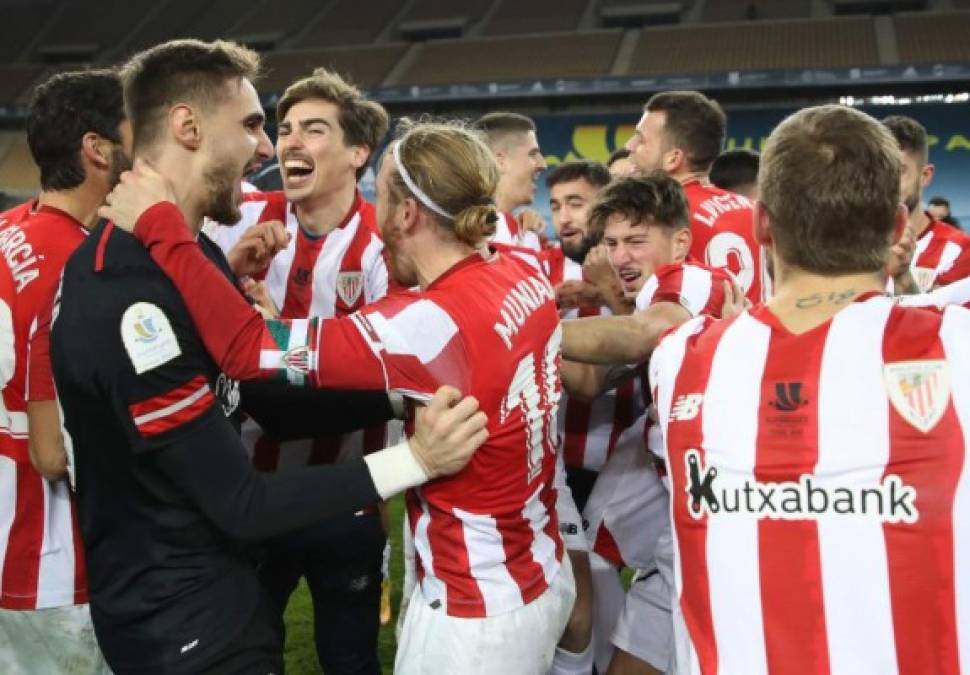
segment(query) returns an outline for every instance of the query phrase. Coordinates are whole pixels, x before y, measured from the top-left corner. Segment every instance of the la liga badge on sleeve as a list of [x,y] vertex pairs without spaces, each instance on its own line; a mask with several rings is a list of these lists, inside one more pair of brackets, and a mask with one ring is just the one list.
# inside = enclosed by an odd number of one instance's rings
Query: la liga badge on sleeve
[[181,352],[177,338],[166,315],[158,306],[145,302],[138,302],[131,305],[123,314],[121,324],[121,335],[125,348],[137,374],[141,374],[166,363],[179,356]]

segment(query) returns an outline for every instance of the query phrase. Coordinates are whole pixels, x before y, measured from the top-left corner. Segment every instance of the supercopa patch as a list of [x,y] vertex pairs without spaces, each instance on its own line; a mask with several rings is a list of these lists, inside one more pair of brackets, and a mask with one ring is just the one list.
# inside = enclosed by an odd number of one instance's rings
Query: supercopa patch
[[166,363],[179,356],[181,352],[178,341],[164,312],[154,304],[143,302],[138,302],[130,306],[124,313],[121,322],[121,334],[124,346],[137,374],[141,374]]

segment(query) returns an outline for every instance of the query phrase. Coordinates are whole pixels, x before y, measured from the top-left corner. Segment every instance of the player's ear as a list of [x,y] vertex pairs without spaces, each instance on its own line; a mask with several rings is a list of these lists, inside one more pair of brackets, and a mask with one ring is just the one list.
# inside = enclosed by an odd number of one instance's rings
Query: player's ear
[[186,104],[176,104],[169,110],[168,121],[169,132],[181,145],[191,150],[197,150],[201,144],[201,133],[200,122],[197,112]]
[[683,227],[678,229],[673,233],[674,257],[677,260],[685,259],[690,251],[692,240],[692,236],[690,227]]
[[926,188],[932,181],[935,174],[935,164],[928,163],[922,168],[921,173],[921,187]]
[[83,156],[87,161],[100,169],[107,169],[110,165],[110,149],[108,146],[108,140],[93,132],[87,132],[82,136],[81,145],[81,152]]
[[355,169],[359,169],[366,164],[369,159],[371,153],[368,147],[361,145],[354,146],[351,146],[351,163]]
[[683,169],[686,163],[686,155],[682,149],[678,148],[673,148],[664,154],[662,159],[663,165],[663,170],[667,173],[672,175],[677,173]]
[[420,217],[420,208],[416,200],[411,197],[405,197],[398,206],[403,210],[403,217],[400,230],[404,233],[413,233],[415,227]]
[[756,200],[753,204],[753,232],[755,240],[758,244],[766,247],[771,245],[772,241],[770,215],[767,209],[760,200]]

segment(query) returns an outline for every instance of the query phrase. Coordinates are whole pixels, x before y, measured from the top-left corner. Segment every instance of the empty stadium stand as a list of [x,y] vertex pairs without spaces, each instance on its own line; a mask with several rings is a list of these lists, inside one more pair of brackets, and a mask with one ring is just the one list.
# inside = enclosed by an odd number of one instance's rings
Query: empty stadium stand
[[39,182],[39,172],[32,160],[24,133],[0,133],[0,185],[3,191],[11,194],[28,195],[36,192]]
[[327,9],[316,17],[305,29],[298,33],[291,45],[294,48],[320,48],[341,45],[365,44],[372,42],[379,36],[401,8],[400,0],[335,0],[328,5]]
[[534,0],[528,3],[523,3],[518,0],[501,0],[483,30],[484,35],[500,35],[555,32],[572,30],[577,28],[582,14],[587,4],[587,0]]
[[898,50],[901,63],[931,63],[957,60],[970,58],[970,11],[956,11],[936,14],[902,14],[894,18]]
[[539,36],[518,36],[436,41],[426,43],[410,67],[400,78],[400,84],[435,84],[502,79],[519,79],[596,76],[609,72],[623,32],[616,30],[599,31],[562,33]]
[[315,67],[326,66],[347,77],[360,86],[367,87],[378,86],[388,74],[407,49],[406,44],[392,44],[361,47],[339,47],[330,49],[308,50],[267,54],[264,60],[265,76],[259,84],[261,90],[269,92],[280,92],[296,79],[307,76]]
[[3,5],[3,16],[0,22],[0,63],[7,63],[20,59],[24,51],[42,28],[46,25],[57,3],[52,0],[14,0]]
[[708,24],[680,27],[644,28],[632,58],[629,74],[654,75],[669,73],[703,73],[730,70],[817,67],[844,67],[879,63],[873,21],[866,17],[834,19]]
[[809,18],[812,13],[812,0],[716,0],[705,4],[702,17],[702,21],[731,21],[800,18]]

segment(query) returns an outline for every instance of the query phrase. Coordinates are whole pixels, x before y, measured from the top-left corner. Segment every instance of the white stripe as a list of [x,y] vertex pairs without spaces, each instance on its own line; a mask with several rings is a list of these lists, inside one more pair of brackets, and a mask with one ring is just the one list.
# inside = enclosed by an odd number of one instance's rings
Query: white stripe
[[37,475],[43,486],[45,513],[44,528],[38,574],[37,597],[37,609],[61,606],[74,603],[75,580],[75,556],[70,496],[66,480],[59,480],[52,483]]
[[428,536],[428,530],[431,520],[428,507],[419,487],[416,492],[421,509],[421,513],[415,527],[413,540],[415,551],[421,562],[424,572],[424,576],[421,582],[422,593],[426,602],[430,604],[439,599],[443,606],[447,607],[447,591],[446,586],[434,573],[434,560]]
[[522,510],[522,517],[526,519],[533,533],[533,541],[530,547],[532,554],[533,561],[541,566],[547,584],[552,582],[559,570],[560,563],[556,556],[556,542],[543,531],[550,519],[550,514],[540,500],[541,486],[528,499]]
[[649,308],[655,295],[659,285],[659,281],[655,273],[646,281],[644,285],[638,293],[634,303],[637,311],[644,311]]
[[369,242],[361,256],[361,267],[364,272],[364,289],[365,303],[369,304],[386,296],[388,287],[388,270],[382,254],[384,246],[382,240],[377,236],[371,233]]
[[506,217],[504,212],[499,211],[495,231],[491,238],[491,242],[508,245],[518,245],[518,243],[513,237],[507,222]]
[[134,418],[135,425],[139,427],[152,421],[172,415],[190,406],[199,400],[210,391],[209,385],[205,383],[194,392],[183,399],[158,410],[153,411]]
[[290,240],[286,248],[275,255],[266,274],[265,283],[270,296],[277,308],[282,310],[285,302],[290,270],[294,260],[296,251],[299,227],[294,209],[287,203],[286,212],[286,220],[285,227],[290,236]]
[[4,592],[2,570],[4,569],[6,554],[9,547],[10,532],[16,511],[17,491],[17,464],[9,457],[0,455],[0,593]]
[[[744,482],[754,480],[761,384],[771,333],[769,327],[744,314],[726,329],[715,350],[702,406],[703,446],[706,466],[717,466],[718,487],[730,490]],[[707,520],[706,556],[711,608],[720,672],[753,675],[767,672],[761,594],[758,519],[751,516],[732,516],[725,513]],[[686,499],[686,495],[674,495],[673,499]]]
[[970,674],[970,462],[966,449],[970,431],[970,353],[967,349],[967,337],[970,333],[970,312],[962,309],[952,309],[945,312],[941,328],[941,337],[945,353],[951,369],[950,379],[952,400],[964,440],[964,458],[954,497],[952,530],[954,554],[953,563],[957,637],[961,672]]
[[356,213],[345,227],[332,230],[325,238],[314,265],[312,295],[310,307],[310,316],[329,318],[336,314],[337,282],[345,257],[352,244],[361,220],[359,213]]
[[288,351],[299,347],[303,347],[307,346],[307,337],[309,325],[309,321],[305,319],[296,319],[291,321],[287,347]]
[[[818,401],[818,461],[814,471],[818,485],[829,489],[880,484],[889,456],[888,400],[883,381],[882,352],[885,326],[892,304],[886,299],[875,299],[848,307],[833,318],[822,354]],[[876,519],[818,519],[818,526],[823,597],[831,673],[888,675],[897,671],[885,541],[882,524]]]
[[[947,272],[952,266],[963,250],[958,244],[948,241],[945,245],[938,264],[936,267],[936,277]],[[936,279],[934,277],[934,284]]]
[[[429,299],[421,299],[408,305],[390,319],[378,312],[368,313],[367,318],[380,339],[384,350],[389,354],[407,354],[418,358],[424,365],[435,359],[445,348],[459,329],[448,312]],[[371,338],[362,332],[369,342]]]
[[[656,394],[654,404],[657,411],[658,426],[662,436],[662,447],[657,447],[657,453],[666,460],[668,476],[671,470],[666,450],[666,442],[673,391],[685,354],[687,339],[698,332],[705,322],[699,318],[687,322],[662,341],[653,352],[649,366],[649,386]],[[674,658],[678,675],[683,671],[679,668],[686,667],[691,675],[700,672],[696,653],[680,608],[680,602],[683,591],[683,578],[678,539],[671,533],[673,555],[674,601]],[[672,522],[674,502],[671,498],[669,518]]]
[[680,304],[689,312],[692,317],[700,315],[710,299],[712,282],[712,273],[704,268],[686,264],[682,266],[683,273],[680,294]]
[[461,521],[465,549],[467,553],[470,572],[482,595],[487,617],[502,613],[523,605],[523,599],[515,579],[511,575],[506,565],[506,555],[501,534],[498,529],[495,519],[487,515],[471,513],[453,506],[452,511],[455,517]]
[[918,262],[927,249],[933,238],[933,231],[931,229],[918,239],[915,247],[913,256],[911,260],[911,270],[919,266]]

